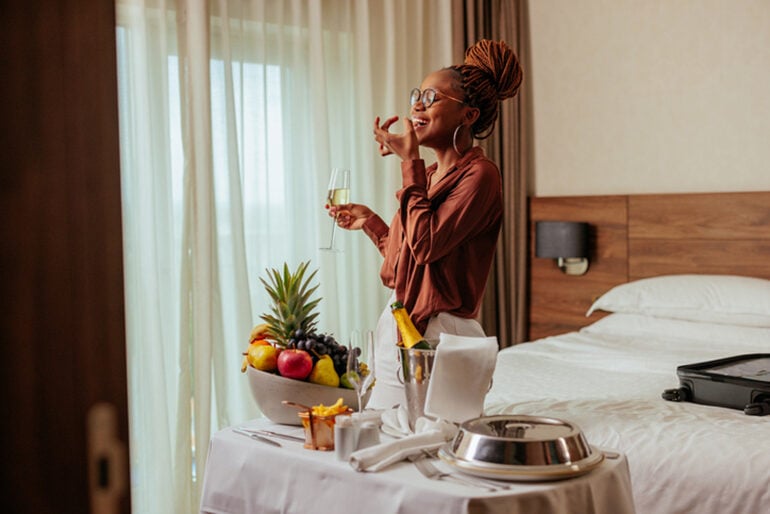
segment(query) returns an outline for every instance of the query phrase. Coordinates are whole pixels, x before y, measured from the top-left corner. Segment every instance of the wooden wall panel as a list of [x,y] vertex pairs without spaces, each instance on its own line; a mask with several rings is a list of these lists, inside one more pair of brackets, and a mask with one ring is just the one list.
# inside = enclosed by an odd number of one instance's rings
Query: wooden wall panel
[[[599,196],[595,197],[566,197],[532,198],[530,202],[530,241],[529,324],[528,339],[532,340],[578,329],[599,319],[600,313],[586,319],[585,314],[593,300],[612,287],[627,280],[627,200],[625,196]],[[590,226],[590,266],[588,272],[581,276],[570,276],[561,272],[553,259],[535,258],[534,253],[534,226],[537,221],[577,221],[588,222]]]
[[665,274],[689,273],[710,274],[732,274],[770,278],[770,192],[745,192],[741,193],[726,193],[647,195],[629,196],[629,280]]
[[630,239],[629,244],[629,280],[668,274],[728,274],[750,276],[770,279],[770,239],[764,241],[750,240],[740,240],[732,241],[728,244],[721,240],[682,239],[678,240],[658,239]]
[[745,192],[739,193],[676,194],[656,195],[629,195],[629,238],[634,239],[642,238],[675,239],[715,239],[728,240],[751,239],[767,239],[770,232],[770,192]]
[[[530,199],[529,340],[576,330],[600,318],[598,313],[587,319],[584,314],[594,300],[613,286],[631,280],[668,274],[730,274],[770,278],[770,192],[746,192],[742,193],[718,193],[639,195],[598,197],[555,197]],[[539,220],[587,221],[591,227],[591,265],[586,275],[574,277],[562,274],[551,259],[534,258],[534,225]]]

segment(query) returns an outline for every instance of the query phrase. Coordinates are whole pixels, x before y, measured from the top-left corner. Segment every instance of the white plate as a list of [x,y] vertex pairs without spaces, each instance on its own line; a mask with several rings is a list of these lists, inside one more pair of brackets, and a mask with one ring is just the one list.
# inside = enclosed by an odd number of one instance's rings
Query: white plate
[[438,452],[438,457],[457,470],[468,474],[485,478],[510,481],[552,481],[575,477],[589,472],[599,466],[604,461],[604,452],[593,447],[590,455],[580,461],[568,464],[537,466],[525,466],[507,465],[465,460],[454,455],[448,444],[441,447]]

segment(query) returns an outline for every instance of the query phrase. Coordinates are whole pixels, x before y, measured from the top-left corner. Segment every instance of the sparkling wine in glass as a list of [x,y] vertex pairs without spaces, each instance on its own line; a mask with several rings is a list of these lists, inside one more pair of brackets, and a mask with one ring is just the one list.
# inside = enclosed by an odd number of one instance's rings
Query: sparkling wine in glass
[[[331,206],[336,206],[349,203],[350,183],[350,170],[341,168],[333,168],[330,178],[327,197],[327,203]],[[342,251],[335,247],[335,238],[337,222],[337,216],[333,218],[331,237],[328,247],[321,247],[320,250],[335,251]]]

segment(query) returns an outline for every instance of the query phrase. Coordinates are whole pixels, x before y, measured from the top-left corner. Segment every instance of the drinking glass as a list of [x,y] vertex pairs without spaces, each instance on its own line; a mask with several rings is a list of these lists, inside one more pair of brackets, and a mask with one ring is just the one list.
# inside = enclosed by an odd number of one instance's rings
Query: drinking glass
[[[335,206],[345,204],[349,202],[350,181],[350,170],[341,168],[333,168],[331,174],[328,188],[327,203],[331,206]],[[331,238],[328,247],[321,247],[320,250],[333,251],[342,251],[335,247],[335,238],[337,222],[336,215],[333,220]]]
[[[356,393],[358,404],[358,413],[363,410],[362,398],[374,381],[375,377],[374,336],[373,331],[367,331],[365,335],[365,350],[358,346],[359,340],[358,332],[355,332],[351,335],[355,345],[351,342],[348,347],[348,355],[347,366],[348,378]],[[366,362],[369,372],[365,377],[361,377],[359,373],[362,351],[366,358]]]

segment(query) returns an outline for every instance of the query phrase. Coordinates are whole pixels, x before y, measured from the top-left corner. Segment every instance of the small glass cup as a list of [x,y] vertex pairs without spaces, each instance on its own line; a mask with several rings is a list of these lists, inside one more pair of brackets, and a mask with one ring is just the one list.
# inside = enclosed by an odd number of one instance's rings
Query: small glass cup
[[333,416],[317,416],[313,415],[308,411],[303,411],[298,414],[301,420],[304,429],[305,439],[304,448],[323,451],[334,451],[334,429],[336,416],[343,415],[348,415],[352,413],[352,408],[348,410],[337,414]]

